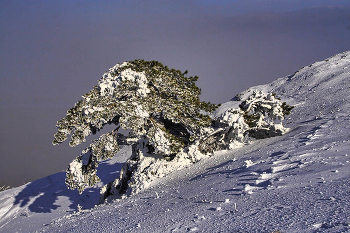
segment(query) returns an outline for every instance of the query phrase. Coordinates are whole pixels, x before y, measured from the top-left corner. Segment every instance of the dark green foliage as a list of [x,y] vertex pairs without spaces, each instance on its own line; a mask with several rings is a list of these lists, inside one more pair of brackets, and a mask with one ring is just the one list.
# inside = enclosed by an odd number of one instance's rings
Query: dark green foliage
[[[283,110],[283,115],[285,116],[290,114],[292,109],[295,107],[293,106],[287,105],[286,101],[285,103],[284,101],[281,106],[281,107]],[[276,99],[281,100],[281,98],[276,97],[276,93],[272,93],[272,94]]]
[[284,101],[281,106],[281,107],[283,110],[283,115],[285,116],[290,114],[292,109],[295,107],[293,106],[287,105],[286,101],[285,103]]
[[6,189],[11,189],[11,187],[7,185],[3,185],[1,186],[0,184],[0,192],[3,191],[8,190]]
[[243,116],[244,117],[244,121],[247,123],[250,128],[252,128],[256,126],[256,122],[259,120],[260,116],[259,114],[248,114],[248,112],[245,112]]
[[[244,113],[243,118],[244,116],[245,123],[251,128],[255,128],[256,133],[249,133],[249,135],[257,139],[262,138],[269,137],[275,135],[281,135],[283,130],[281,122],[286,115],[290,114],[293,107],[288,105],[284,102],[282,103],[280,98],[276,98],[276,93],[267,94],[260,91],[254,91],[246,100],[242,102],[239,106]],[[267,129],[266,133],[263,131]],[[250,132],[254,132],[251,129]],[[256,136],[252,136],[253,134]],[[266,128],[263,130],[261,129]]]
[[[122,66],[110,71],[112,77],[118,76],[125,70],[129,69],[139,72],[144,72],[147,78],[147,86],[150,92],[145,99],[135,95],[135,84],[127,80],[122,82],[116,89],[110,91],[109,95],[101,95],[99,86],[96,86],[88,93],[84,95],[84,99],[78,101],[74,107],[67,112],[67,116],[57,123],[58,132],[56,134],[53,143],[56,144],[60,143],[67,139],[67,134],[72,134],[70,145],[75,146],[85,141],[85,137],[91,133],[95,133],[107,124],[116,124],[121,123],[122,128],[130,128],[138,134],[152,127],[151,120],[158,121],[158,118],[166,119],[180,124],[189,131],[193,133],[201,127],[210,125],[211,118],[201,112],[212,112],[219,106],[208,102],[201,102],[199,98],[201,91],[194,83],[198,80],[198,76],[190,77],[185,77],[186,71],[182,73],[180,70],[170,69],[157,61],[145,61],[140,59],[129,62],[126,66]],[[129,104],[133,102],[143,106],[143,109],[152,115],[147,119],[140,121],[137,115],[124,118],[136,107]],[[86,114],[85,112],[93,108],[103,108],[101,110]]]

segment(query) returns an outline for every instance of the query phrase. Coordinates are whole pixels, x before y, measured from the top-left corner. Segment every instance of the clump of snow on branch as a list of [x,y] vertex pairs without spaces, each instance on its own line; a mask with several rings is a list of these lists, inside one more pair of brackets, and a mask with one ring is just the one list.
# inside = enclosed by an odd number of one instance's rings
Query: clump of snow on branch
[[[109,94],[113,94],[114,90],[115,89],[122,83],[130,83],[134,85],[136,94],[141,97],[145,97],[150,91],[147,86],[147,79],[144,72],[136,72],[129,68],[130,69],[122,70],[119,76],[115,76],[113,77],[111,72],[105,74],[103,78],[99,81],[99,87],[101,92],[101,96],[103,96]],[[118,66],[118,65],[113,68],[115,69],[120,68],[129,64],[125,62],[123,64]]]
[[160,154],[167,155],[171,153],[170,144],[169,140],[166,137],[164,131],[160,130],[156,130],[156,131],[151,139],[150,138],[149,144],[153,146],[155,151],[154,150],[155,154]]

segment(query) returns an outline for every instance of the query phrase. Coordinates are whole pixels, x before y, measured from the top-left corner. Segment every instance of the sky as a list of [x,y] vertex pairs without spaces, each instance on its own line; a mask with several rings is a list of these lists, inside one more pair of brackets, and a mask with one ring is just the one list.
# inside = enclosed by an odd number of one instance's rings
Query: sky
[[199,75],[197,84],[202,90],[201,100],[217,103],[227,102],[238,93],[252,86],[268,83],[276,79],[293,73],[302,67],[340,52],[350,50],[350,1],[346,0],[329,1],[325,0],[247,0],[243,1],[205,0],[159,0],[79,1],[75,0],[67,1],[7,1],[0,1],[0,150],[0,185],[16,186],[66,169],[68,165],[88,145],[89,140],[84,144],[71,149],[66,142],[59,146],[52,146],[51,142],[56,131],[56,122],[65,116],[67,110],[96,84],[104,72],[117,63],[134,59],[157,60],[171,68],[189,71],[189,75]]

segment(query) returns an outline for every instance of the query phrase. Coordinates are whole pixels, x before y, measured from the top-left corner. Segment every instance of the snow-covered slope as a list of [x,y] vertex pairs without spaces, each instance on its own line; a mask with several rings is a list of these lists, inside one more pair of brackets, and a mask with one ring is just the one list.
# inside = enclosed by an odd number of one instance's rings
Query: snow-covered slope
[[79,208],[86,209],[90,209],[99,203],[100,193],[100,187],[118,177],[122,166],[126,160],[130,157],[131,153],[130,147],[123,147],[116,157],[102,162],[99,166],[104,172],[98,174],[102,181],[96,187],[85,190],[81,195],[75,190],[68,190],[65,183],[66,172],[61,172],[29,183],[16,188],[11,189],[0,192],[0,232],[32,232],[54,219],[73,212]]
[[[301,69],[294,74],[277,80],[269,84],[250,88],[239,95],[242,99],[257,89],[267,92],[275,92],[282,100],[295,107],[285,121],[285,126],[291,130],[282,136],[256,141],[250,145],[233,150],[216,152],[213,156],[160,179],[150,188],[129,198],[118,200],[112,203],[97,206],[89,210],[97,201],[97,189],[86,190],[81,197],[74,191],[66,190],[64,183],[64,173],[59,173],[0,193],[0,232],[128,232],[274,232],[350,232],[350,226],[350,71],[350,52],[345,52]],[[127,154],[127,147],[120,156],[101,165],[111,169],[107,171],[106,182],[116,175],[112,171],[124,161]],[[230,101],[221,106],[217,114],[224,112],[228,108],[237,105],[238,101]],[[77,211],[79,203],[83,210]]]

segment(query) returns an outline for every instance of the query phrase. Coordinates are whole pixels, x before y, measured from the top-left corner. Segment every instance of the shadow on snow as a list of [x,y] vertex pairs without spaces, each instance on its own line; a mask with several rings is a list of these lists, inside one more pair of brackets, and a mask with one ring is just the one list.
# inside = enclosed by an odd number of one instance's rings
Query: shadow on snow
[[[72,210],[77,210],[78,204],[84,209],[90,209],[99,203],[100,193],[100,187],[95,186],[90,188],[86,188],[81,194],[76,190],[72,190],[68,189],[65,183],[66,172],[60,172],[32,182],[27,184],[25,188],[15,197],[15,201],[13,205],[20,205],[20,207],[27,207],[31,212],[42,213],[51,213],[51,211],[60,207],[59,198],[68,198],[70,203],[69,208]],[[97,170],[97,174],[100,178],[102,183],[105,184],[110,182],[119,177],[119,174],[122,167],[123,163],[108,164],[108,160],[106,161],[100,162],[99,167]]]

